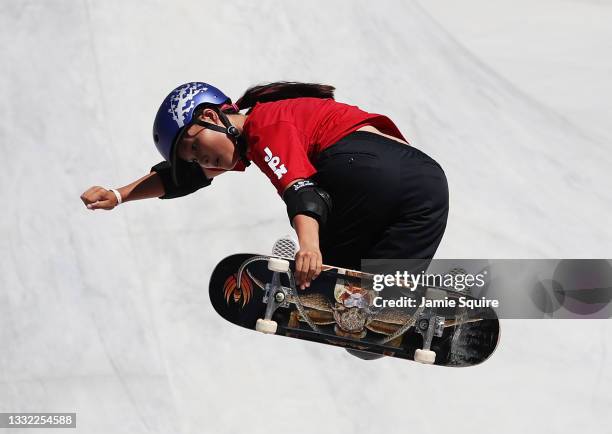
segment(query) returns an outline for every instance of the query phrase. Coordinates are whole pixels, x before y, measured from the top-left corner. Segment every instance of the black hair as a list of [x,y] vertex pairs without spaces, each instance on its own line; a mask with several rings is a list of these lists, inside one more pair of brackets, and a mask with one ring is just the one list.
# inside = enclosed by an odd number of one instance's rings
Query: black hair
[[304,97],[310,97],[326,99],[334,99],[334,93],[335,89],[333,86],[313,83],[290,82],[286,81],[280,81],[261,85],[257,85],[250,88],[235,102],[239,110],[248,109],[252,109],[256,103],[267,102]]

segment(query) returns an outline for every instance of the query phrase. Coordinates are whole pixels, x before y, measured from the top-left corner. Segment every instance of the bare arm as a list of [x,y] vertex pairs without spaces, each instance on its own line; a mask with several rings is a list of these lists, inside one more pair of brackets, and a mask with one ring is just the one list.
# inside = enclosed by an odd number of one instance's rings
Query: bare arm
[[[311,280],[316,278],[321,273],[322,267],[322,256],[319,245],[319,222],[313,217],[303,214],[297,214],[292,219],[291,223],[295,230],[298,237],[300,248],[295,257],[296,265],[296,279],[300,289],[304,289],[310,286]],[[298,179],[288,185],[284,192],[295,183],[303,179]]]
[[[162,162],[152,168],[150,173],[125,186],[116,189],[121,197],[121,202],[125,202],[142,199],[155,198],[160,198],[164,199],[178,197],[190,194],[194,191],[206,185],[210,184],[210,180],[214,177],[226,172],[222,170],[211,170],[200,167],[205,177],[201,177],[191,178],[191,184],[187,181],[187,188],[165,191],[171,183],[170,167],[167,163]],[[81,199],[88,208],[92,210],[99,209],[112,210],[118,203],[118,199],[112,190],[98,186],[93,186],[86,191],[81,195]]]
[[297,283],[300,287],[300,289],[304,289],[310,286],[311,280],[317,278],[322,269],[322,256],[319,245],[319,224],[316,219],[302,214],[299,214],[294,217],[292,222],[298,237],[300,248],[296,256],[296,273]]
[[165,193],[164,187],[159,176],[156,172],[152,172],[125,186],[118,189],[122,197],[122,201],[125,202],[135,200],[151,198],[157,198],[163,196]]
[[[163,185],[159,176],[156,172],[152,172],[123,187],[117,189],[123,202],[142,199],[162,197],[165,193]],[[111,210],[118,204],[117,196],[110,190],[99,186],[92,186],[81,195],[81,199],[88,209],[94,210],[99,209]]]
[[297,214],[293,219],[292,224],[296,231],[300,245],[316,245],[318,248],[319,242],[319,224],[316,219],[302,214]]

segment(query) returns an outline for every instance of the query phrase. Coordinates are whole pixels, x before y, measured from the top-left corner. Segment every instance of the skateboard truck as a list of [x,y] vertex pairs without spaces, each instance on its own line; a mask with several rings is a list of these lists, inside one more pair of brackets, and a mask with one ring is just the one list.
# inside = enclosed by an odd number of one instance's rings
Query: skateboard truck
[[[431,307],[427,307],[424,311],[419,314],[415,323],[415,328],[418,333],[422,335],[423,339],[423,348],[415,350],[414,359],[415,361],[426,364],[433,364],[435,361],[436,353],[430,349],[433,337],[441,337],[443,333],[444,329],[445,318],[440,316],[436,315]],[[445,295],[444,291],[428,288],[425,296],[429,299],[443,299]]]
[[289,269],[289,263],[287,260],[278,258],[268,258],[268,269],[273,272],[271,283],[266,283],[265,288],[265,294],[262,301],[267,304],[264,318],[259,318],[256,323],[255,329],[260,332],[267,334],[275,334],[277,330],[277,325],[276,321],[272,320],[272,316],[278,307],[288,307],[287,292],[285,288],[281,285],[280,278],[280,274],[288,273]]

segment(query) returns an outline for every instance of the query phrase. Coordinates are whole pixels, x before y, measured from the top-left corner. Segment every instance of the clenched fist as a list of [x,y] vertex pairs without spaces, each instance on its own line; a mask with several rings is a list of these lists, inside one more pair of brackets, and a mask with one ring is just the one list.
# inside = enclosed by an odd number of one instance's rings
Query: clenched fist
[[111,191],[99,186],[92,186],[80,196],[81,199],[88,209],[93,210],[99,209],[110,210],[117,206],[118,200],[114,193]]

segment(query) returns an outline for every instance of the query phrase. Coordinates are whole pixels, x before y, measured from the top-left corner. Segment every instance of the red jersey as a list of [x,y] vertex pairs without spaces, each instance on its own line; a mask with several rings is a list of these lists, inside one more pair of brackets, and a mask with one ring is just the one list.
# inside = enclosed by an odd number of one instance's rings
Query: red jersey
[[[405,140],[402,134],[391,120],[383,115],[367,113],[354,106],[341,103],[331,99],[312,98],[308,97],[256,104],[244,124],[243,135],[248,144],[247,158],[257,165],[271,181],[281,195],[287,186],[297,179],[310,177],[317,171],[311,162],[316,160],[319,153],[349,134],[366,125],[371,125],[386,134]],[[233,170],[244,171],[244,166],[240,161]]]

